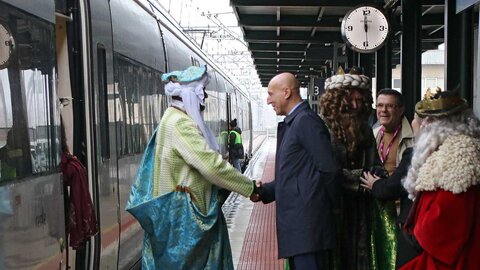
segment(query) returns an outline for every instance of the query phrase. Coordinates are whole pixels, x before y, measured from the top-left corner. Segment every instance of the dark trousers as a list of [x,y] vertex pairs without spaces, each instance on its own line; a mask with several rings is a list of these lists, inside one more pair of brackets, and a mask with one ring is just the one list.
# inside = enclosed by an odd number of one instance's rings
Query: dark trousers
[[325,266],[325,256],[324,251],[317,251],[319,252],[308,253],[296,255],[292,257],[289,258],[289,265],[291,270],[321,270],[326,269]]

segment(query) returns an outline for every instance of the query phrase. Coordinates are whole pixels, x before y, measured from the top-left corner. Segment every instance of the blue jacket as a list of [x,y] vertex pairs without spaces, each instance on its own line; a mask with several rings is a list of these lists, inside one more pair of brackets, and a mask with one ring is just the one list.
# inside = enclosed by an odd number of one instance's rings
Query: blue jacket
[[337,197],[337,184],[335,180],[335,175],[339,170],[339,166],[334,156],[331,145],[329,132],[324,123],[310,108],[308,103],[304,102],[280,123],[277,132],[277,148],[275,166],[275,180],[264,185],[264,193],[261,200],[265,203],[276,201],[276,217],[278,248],[278,257],[284,258],[306,253],[329,249],[335,246],[336,240],[333,212],[334,205]]

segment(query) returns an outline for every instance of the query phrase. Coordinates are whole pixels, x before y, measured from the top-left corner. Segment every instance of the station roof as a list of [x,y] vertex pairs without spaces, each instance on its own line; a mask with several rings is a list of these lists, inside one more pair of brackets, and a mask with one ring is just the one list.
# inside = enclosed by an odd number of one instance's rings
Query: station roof
[[[401,19],[401,8],[399,0],[382,1],[348,0],[229,0],[236,15],[254,62],[257,73],[263,86],[267,86],[270,79],[275,75],[282,72],[291,72],[296,75],[303,87],[309,82],[312,75],[318,75],[320,71],[325,69],[326,62],[332,61],[334,53],[332,44],[337,41],[340,45],[344,43],[341,36],[341,21],[347,12],[357,6],[368,4],[375,5],[391,11],[390,23],[392,27],[390,34],[392,42],[392,65],[400,64],[400,39],[402,30]],[[436,49],[439,44],[443,43],[444,27],[444,0],[422,0],[422,51]]]

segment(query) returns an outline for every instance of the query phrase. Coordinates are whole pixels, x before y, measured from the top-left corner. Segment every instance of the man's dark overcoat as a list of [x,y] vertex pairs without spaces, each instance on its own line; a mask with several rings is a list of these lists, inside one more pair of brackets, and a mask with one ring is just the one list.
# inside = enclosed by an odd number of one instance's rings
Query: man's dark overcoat
[[277,132],[277,148],[275,166],[275,180],[264,185],[265,192],[262,201],[266,203],[276,200],[276,222],[278,246],[278,256],[281,258],[333,248],[336,242],[334,220],[332,211],[336,200],[337,186],[335,175],[339,169],[332,150],[329,132],[320,117],[310,109],[308,103],[304,102],[285,118],[284,122],[280,123]]

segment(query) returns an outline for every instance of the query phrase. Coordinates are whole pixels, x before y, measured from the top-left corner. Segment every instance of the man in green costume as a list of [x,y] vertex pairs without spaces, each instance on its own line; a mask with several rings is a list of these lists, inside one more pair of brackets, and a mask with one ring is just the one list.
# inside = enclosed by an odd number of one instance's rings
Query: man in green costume
[[190,67],[186,70],[173,72],[162,75],[162,80],[168,82],[165,87],[166,94],[172,97],[172,104],[165,112],[159,125],[147,147],[127,205],[127,210],[135,216],[145,231],[142,269],[233,269],[232,257],[226,224],[218,200],[218,189],[223,188],[257,200],[255,193],[258,189],[253,181],[249,179],[236,170],[218,153],[219,147],[212,132],[205,123],[201,112],[204,107],[206,95],[204,89],[210,79],[205,67]]

